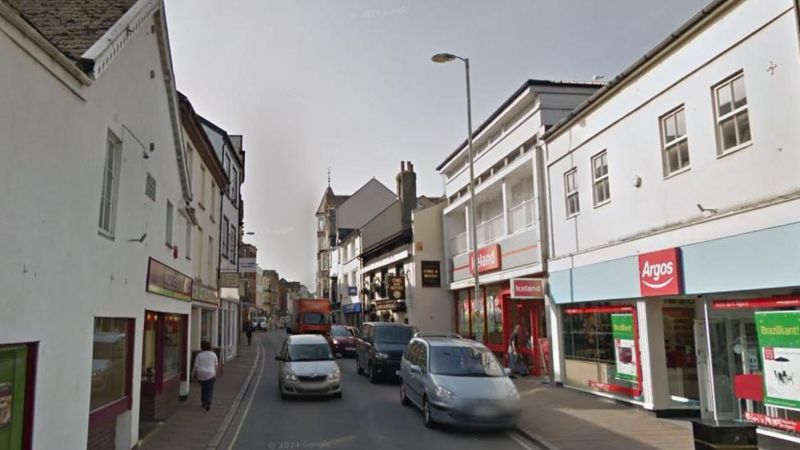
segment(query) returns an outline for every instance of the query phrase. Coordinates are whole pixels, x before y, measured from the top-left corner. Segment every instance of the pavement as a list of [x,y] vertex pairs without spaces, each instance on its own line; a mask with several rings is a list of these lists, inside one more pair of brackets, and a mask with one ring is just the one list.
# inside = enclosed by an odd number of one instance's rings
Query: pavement
[[207,412],[201,408],[199,383],[193,382],[190,387],[190,392],[187,400],[179,403],[177,410],[166,421],[155,424],[152,432],[140,439],[138,448],[144,450],[207,449],[216,447],[215,443],[220,441],[232,419],[233,413],[237,410],[245,391],[245,383],[253,372],[259,352],[256,340],[265,333],[254,334],[253,346],[239,346],[239,356],[224,365],[222,373],[217,379],[211,409]]
[[545,448],[565,450],[606,449],[636,449],[693,450],[694,445],[690,421],[660,419],[640,408],[619,404],[611,400],[574,390],[542,383],[539,378],[525,377],[514,380],[523,402],[523,412],[517,425],[520,430]]

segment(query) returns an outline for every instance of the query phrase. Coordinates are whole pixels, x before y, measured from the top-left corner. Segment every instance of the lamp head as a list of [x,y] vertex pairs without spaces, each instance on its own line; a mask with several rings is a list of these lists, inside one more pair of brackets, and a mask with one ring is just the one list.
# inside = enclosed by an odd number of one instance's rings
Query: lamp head
[[432,61],[438,63],[445,63],[457,59],[457,56],[447,53],[440,53],[433,55],[431,58]]

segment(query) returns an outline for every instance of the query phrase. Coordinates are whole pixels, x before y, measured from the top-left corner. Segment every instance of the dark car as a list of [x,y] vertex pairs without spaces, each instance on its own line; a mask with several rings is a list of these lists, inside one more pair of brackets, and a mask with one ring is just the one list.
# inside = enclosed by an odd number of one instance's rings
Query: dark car
[[379,377],[389,376],[395,378],[400,367],[401,358],[409,342],[417,331],[414,326],[403,324],[379,322],[368,322],[363,324],[357,342],[356,368],[359,374],[367,373],[371,382],[376,383]]
[[353,333],[345,326],[331,326],[330,341],[334,354],[338,356],[355,356],[356,354],[357,339]]

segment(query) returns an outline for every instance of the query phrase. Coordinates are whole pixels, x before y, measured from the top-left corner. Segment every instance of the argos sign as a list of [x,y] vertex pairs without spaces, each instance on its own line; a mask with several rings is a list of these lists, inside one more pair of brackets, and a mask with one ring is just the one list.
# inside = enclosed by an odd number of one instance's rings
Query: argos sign
[[639,255],[639,270],[640,292],[642,296],[652,296],[675,295],[681,294],[682,288],[682,284],[680,258],[680,253],[679,248],[672,248]]

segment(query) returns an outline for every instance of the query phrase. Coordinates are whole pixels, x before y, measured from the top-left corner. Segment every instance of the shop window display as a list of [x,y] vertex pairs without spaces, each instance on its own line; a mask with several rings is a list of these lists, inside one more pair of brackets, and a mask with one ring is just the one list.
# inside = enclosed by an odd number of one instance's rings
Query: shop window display
[[469,306],[469,299],[466,290],[458,291],[458,330],[461,335],[465,337],[470,335],[469,322],[470,313]]
[[563,317],[563,324],[566,383],[573,386],[612,393],[635,398],[641,398],[641,389],[640,385],[641,373],[636,325],[635,308],[628,306],[594,306],[583,308],[566,308]]
[[181,354],[180,350],[181,346],[180,342],[181,336],[181,320],[179,316],[175,315],[166,315],[164,319],[164,379],[170,378],[179,374],[180,370]]
[[471,301],[472,312],[471,317],[472,322],[471,327],[473,339],[479,342],[484,342],[484,326],[485,316],[484,299],[480,298],[476,299],[472,298]]
[[129,374],[128,345],[129,320],[117,318],[95,318],[94,336],[92,360],[92,377],[90,403],[90,410],[94,410],[125,398],[127,394],[127,386]]
[[500,288],[496,286],[486,288],[487,321],[488,331],[488,343],[502,345],[503,341],[502,314]]

